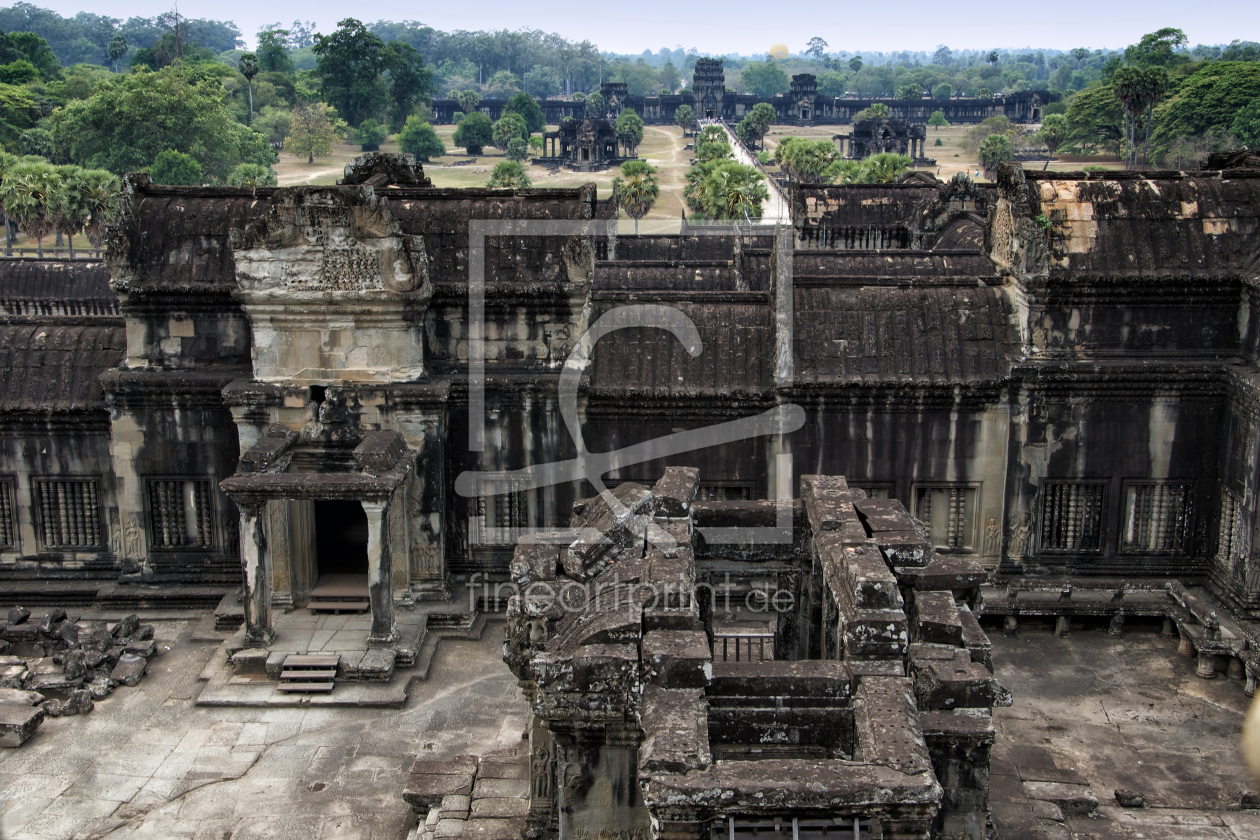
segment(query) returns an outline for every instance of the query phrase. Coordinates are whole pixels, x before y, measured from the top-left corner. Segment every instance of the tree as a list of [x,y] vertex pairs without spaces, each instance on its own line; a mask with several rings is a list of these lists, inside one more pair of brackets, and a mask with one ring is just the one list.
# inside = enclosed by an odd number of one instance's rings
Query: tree
[[560,78],[553,68],[541,65],[534,65],[531,70],[525,73],[523,79],[524,91],[534,98],[545,99],[559,93],[562,86]]
[[79,183],[83,169],[73,165],[56,166],[56,172],[62,181],[62,188],[56,193],[52,215],[53,227],[56,232],[66,237],[70,259],[74,260],[74,250],[73,237],[81,231],[88,220],[90,212],[83,201],[84,196]]
[[892,153],[878,153],[861,161],[845,160],[838,160],[824,173],[830,176],[829,180],[833,180],[843,184],[870,184],[895,183],[913,166],[913,160],[909,156]]
[[756,131],[758,142],[763,139],[770,126],[774,125],[777,115],[773,106],[767,103],[756,103],[748,114],[746,118],[750,120]]
[[308,164],[313,164],[314,158],[330,155],[333,145],[339,138],[333,122],[330,106],[320,102],[298,103],[291,112],[289,133],[284,142],[286,151],[300,157],[304,155],[308,157]]
[[786,73],[780,68],[775,60],[772,58],[765,62],[753,62],[745,67],[741,78],[743,86],[750,92],[762,97],[772,97],[776,94],[787,92],[789,88],[789,81]]
[[115,73],[119,72],[118,65],[118,60],[124,56],[129,48],[129,46],[126,36],[120,33],[112,37],[108,42],[106,48],[106,52],[110,60],[113,64],[113,68]]
[[531,96],[522,92],[514,95],[508,100],[503,110],[503,114],[515,113],[523,117],[530,133],[545,131],[546,126],[541,107]]
[[256,52],[258,65],[262,72],[275,72],[290,74],[294,72],[294,65],[287,48],[288,31],[276,28],[262,31],[258,33],[258,48]]
[[860,55],[855,55],[849,62],[849,66],[854,73],[860,72],[863,66],[863,62]]
[[413,154],[420,162],[428,162],[432,158],[446,155],[446,148],[431,125],[416,115],[408,117],[403,129],[398,135],[399,148],[404,152]]
[[876,102],[854,115],[853,121],[856,123],[868,119],[888,119],[891,115],[891,110],[887,104],[880,102]]
[[282,146],[289,133],[291,116],[291,109],[274,106],[264,106],[255,118],[251,127],[266,136],[271,144],[275,146]]
[[690,105],[683,104],[678,107],[675,112],[675,121],[678,126],[683,129],[684,134],[690,129],[694,127],[695,119],[694,109]]
[[726,133],[718,126],[710,125],[704,127],[697,137],[693,148],[698,162],[703,163],[723,159],[730,159],[733,155]]
[[101,85],[87,100],[72,100],[43,121],[69,160],[86,168],[104,168],[118,174],[145,169],[162,150],[173,149],[194,156],[209,179],[221,184],[239,162],[272,164],[277,158],[266,136],[235,121],[227,108],[224,89],[218,78],[187,67],[173,66],[154,72],[144,70],[118,76],[111,84]]
[[703,212],[711,219],[744,220],[760,219],[762,213],[762,204],[770,198],[762,174],[753,167],[731,160],[714,163],[705,176],[702,202]]
[[928,125],[937,128],[938,132],[942,127],[949,127],[950,124],[942,111],[938,109],[931,114],[928,121]]
[[1155,109],[1151,141],[1157,152],[1165,150],[1172,138],[1179,136],[1204,137],[1211,133],[1229,130],[1240,111],[1260,98],[1260,62],[1220,62],[1208,62],[1183,80],[1174,92]]
[[986,55],[985,60],[990,64],[995,64],[999,62],[1000,56],[998,50],[992,50]]
[[492,171],[491,176],[487,184],[488,188],[509,189],[519,189],[528,188],[532,183],[527,174],[525,166],[517,161],[505,160],[497,163]]
[[102,246],[107,225],[113,222],[119,210],[121,194],[121,184],[119,178],[106,170],[96,169],[83,169],[79,175],[77,185],[80,192],[80,201],[89,214],[83,230],[92,244],[96,249]]
[[775,160],[782,170],[802,183],[818,183],[823,180],[822,176],[836,159],[837,150],[833,142],[826,140],[812,141],[805,138],[793,137],[786,139],[776,147]]
[[158,154],[149,170],[153,183],[159,184],[197,186],[202,183],[203,175],[200,164],[190,155],[169,149]]
[[[1051,157],[1068,136],[1068,122],[1066,116],[1061,114],[1047,115],[1043,120],[1039,135],[1042,142],[1046,145]],[[1043,172],[1048,168],[1049,158],[1043,167]]]
[[818,60],[822,60],[829,45],[825,40],[820,37],[814,37],[809,40],[806,48],[804,52]]
[[634,219],[636,237],[638,234],[638,222],[648,213],[659,197],[659,184],[656,174],[656,170],[645,161],[639,160],[632,160],[622,164],[619,176],[614,179],[613,186],[618,205]]
[[511,140],[516,139],[526,140],[530,134],[523,117],[519,114],[508,112],[496,123],[494,123],[492,131],[493,145],[502,150],[506,151]]
[[1231,133],[1250,149],[1260,149],[1260,99],[1256,99],[1250,104],[1238,111],[1230,129]]
[[529,146],[526,140],[519,137],[514,137],[508,143],[505,153],[507,158],[514,161],[523,161],[529,156]]
[[677,89],[681,83],[681,76],[672,61],[666,61],[658,75],[660,84],[671,94]]
[[895,98],[901,100],[914,100],[921,99],[923,95],[923,89],[919,84],[910,83],[901,85],[896,89]]
[[593,92],[586,97],[585,102],[584,115],[588,118],[603,118],[606,108],[606,104],[604,98],[600,92]]
[[1088,150],[1100,144],[1115,146],[1118,155],[1120,151],[1119,146],[1124,136],[1124,113],[1111,85],[1104,85],[1080,91],[1073,96],[1065,115],[1068,123],[1067,143]]
[[466,114],[474,112],[477,108],[482,98],[479,92],[471,90],[460,90],[453,95],[458,102],[461,111]]
[[1182,49],[1188,44],[1188,38],[1182,30],[1174,28],[1161,28],[1155,32],[1143,36],[1138,44],[1127,47],[1124,52],[1125,61],[1135,65],[1157,66],[1166,68],[1188,61],[1190,57],[1178,55],[1177,50]]
[[644,125],[642,119],[633,111],[625,109],[619,116],[616,122],[616,129],[619,134],[629,134],[633,139],[632,148],[636,148],[642,140],[644,133]]
[[980,87],[976,93],[976,98],[983,100],[991,100],[993,97],[993,93],[991,89],[987,87]]
[[1009,138],[1004,134],[991,134],[981,142],[979,149],[979,159],[986,178],[993,180],[996,176],[997,169],[999,164],[1013,159],[1013,149]]
[[362,151],[378,151],[381,144],[386,140],[388,135],[387,128],[374,118],[368,118],[354,131],[354,141],[360,145]]
[[54,230],[56,208],[63,182],[53,166],[44,161],[29,159],[16,162],[6,170],[3,181],[0,185],[0,199],[3,203],[6,216],[22,230],[37,239],[37,250],[39,257],[43,257],[42,238]]
[[253,118],[253,98],[252,83],[253,79],[259,72],[259,68],[255,54],[251,53],[244,53],[238,60],[238,69],[241,75],[246,79],[249,91],[249,123],[252,124]]
[[480,112],[475,112],[468,115],[460,122],[455,131],[452,139],[454,145],[464,147],[469,155],[478,156],[482,154],[484,146],[494,144],[492,124],[488,116]]
[[357,125],[369,116],[382,110],[389,98],[381,76],[385,66],[385,43],[356,19],[348,18],[339,22],[337,30],[331,35],[316,35],[313,51],[317,57],[316,75],[320,82],[320,89],[325,100],[335,108],[339,114],[351,124]]
[[393,41],[385,45],[382,57],[382,63],[386,76],[385,82],[390,102],[389,126],[395,131],[399,131],[418,102],[428,101],[433,89],[433,73],[424,66],[424,58],[409,44],[398,41]]
[[942,83],[933,88],[932,95],[935,100],[940,100],[944,101],[952,98],[954,90],[952,85],[946,83]]
[[243,163],[234,168],[228,179],[229,185],[233,186],[254,188],[263,187],[274,187],[277,183],[277,175],[271,167],[258,164]]

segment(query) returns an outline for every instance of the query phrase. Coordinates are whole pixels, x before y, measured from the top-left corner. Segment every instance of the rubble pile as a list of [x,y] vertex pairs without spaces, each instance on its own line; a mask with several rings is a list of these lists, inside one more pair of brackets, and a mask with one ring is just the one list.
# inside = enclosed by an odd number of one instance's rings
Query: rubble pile
[[16,606],[8,610],[0,634],[0,742],[5,746],[20,746],[46,717],[72,716],[91,713],[95,702],[105,698],[118,684],[135,687],[145,675],[148,659],[156,653],[153,625],[142,625],[134,613],[113,624],[67,616],[65,609],[52,609],[37,620],[27,608]]

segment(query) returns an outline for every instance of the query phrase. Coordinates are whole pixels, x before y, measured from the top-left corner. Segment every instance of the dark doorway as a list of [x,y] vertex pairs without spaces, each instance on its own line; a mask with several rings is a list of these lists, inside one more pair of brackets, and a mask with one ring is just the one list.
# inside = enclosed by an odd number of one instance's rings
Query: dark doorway
[[587,148],[582,148],[581,153],[581,161],[590,161],[590,150]]
[[705,114],[706,119],[712,119],[714,115],[714,111],[711,109],[706,109]]
[[807,109],[802,109],[801,114],[801,119],[806,120],[810,118],[810,111]]
[[367,575],[368,571],[368,524],[365,512],[358,501],[315,501],[317,578],[335,574]]

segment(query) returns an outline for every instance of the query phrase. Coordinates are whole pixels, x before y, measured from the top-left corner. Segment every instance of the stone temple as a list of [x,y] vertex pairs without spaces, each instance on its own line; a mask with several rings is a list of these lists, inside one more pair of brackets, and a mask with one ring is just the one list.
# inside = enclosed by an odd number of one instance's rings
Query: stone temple
[[[340,677],[374,680],[415,663],[423,609],[507,615],[506,663],[529,698],[529,801],[516,828],[531,837],[805,837],[982,838],[988,832],[993,715],[1012,695],[993,675],[987,631],[1048,618],[1064,633],[1076,622],[1159,621],[1206,677],[1260,678],[1260,565],[1255,546],[1260,428],[1260,174],[1242,154],[1195,172],[1040,173],[1004,166],[994,186],[917,174],[896,185],[792,187],[790,227],[691,230],[685,236],[618,236],[613,206],[594,189],[437,190],[409,156],[366,155],[334,186],[250,189],[167,187],[130,175],[104,261],[0,260],[0,426],[0,593],[26,605],[205,606],[242,625],[229,650],[240,671],[274,676],[270,653],[285,647],[284,616],[322,606],[365,610],[359,655]],[[470,784],[477,763],[416,766],[407,797],[423,813]]]

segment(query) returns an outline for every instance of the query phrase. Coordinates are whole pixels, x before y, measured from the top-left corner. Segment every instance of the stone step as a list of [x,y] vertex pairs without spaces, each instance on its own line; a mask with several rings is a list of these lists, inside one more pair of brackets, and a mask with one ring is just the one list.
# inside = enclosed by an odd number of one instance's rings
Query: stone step
[[334,683],[330,681],[326,682],[282,682],[277,686],[277,690],[283,692],[296,692],[327,693],[332,691],[334,687]]
[[308,609],[312,612],[326,612],[331,611],[335,613],[346,612],[363,612],[368,610],[370,601],[362,600],[325,600],[317,601],[313,599],[308,602]]

